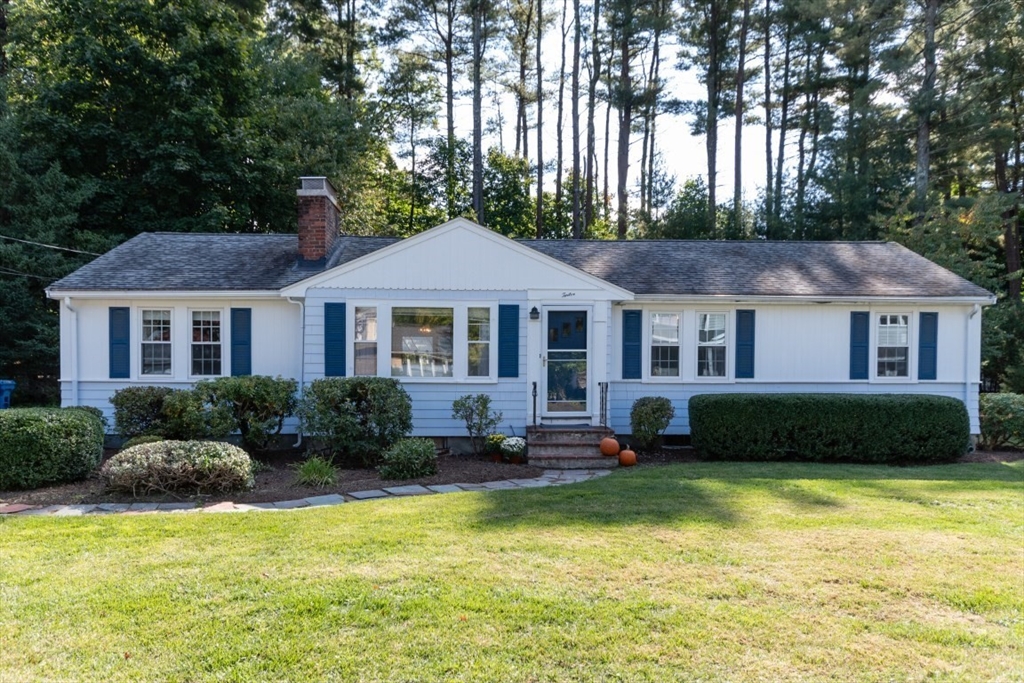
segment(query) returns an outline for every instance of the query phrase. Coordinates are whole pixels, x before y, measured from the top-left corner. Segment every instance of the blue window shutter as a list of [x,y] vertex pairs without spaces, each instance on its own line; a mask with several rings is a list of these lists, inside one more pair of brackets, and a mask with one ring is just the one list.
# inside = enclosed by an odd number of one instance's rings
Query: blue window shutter
[[498,307],[498,377],[503,378],[514,378],[519,376],[519,329],[520,325],[518,304],[503,304]]
[[247,376],[252,374],[251,352],[252,346],[251,317],[251,308],[232,308],[230,312],[231,332],[231,376]]
[[851,312],[850,361],[850,380],[868,380],[870,316],[868,312]]
[[130,377],[130,309],[126,307],[109,307],[109,378],[114,379],[126,379]]
[[324,303],[324,372],[326,377],[344,377],[346,373],[346,303]]
[[937,380],[937,312],[920,312],[918,376],[918,380]]
[[642,352],[642,311],[636,310],[625,310],[623,314],[622,363],[622,379],[641,379]]
[[754,378],[755,321],[755,310],[736,310],[736,354],[735,377],[744,379],[749,378]]

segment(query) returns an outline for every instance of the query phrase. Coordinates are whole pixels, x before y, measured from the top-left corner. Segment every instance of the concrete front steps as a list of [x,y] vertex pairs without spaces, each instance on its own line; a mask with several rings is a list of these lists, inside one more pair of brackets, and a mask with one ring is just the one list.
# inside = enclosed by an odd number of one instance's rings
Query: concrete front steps
[[575,426],[536,426],[527,428],[528,460],[530,465],[546,469],[606,469],[618,466],[618,459],[614,457],[606,457],[601,454],[599,444],[604,437],[614,437],[614,431],[605,427]]

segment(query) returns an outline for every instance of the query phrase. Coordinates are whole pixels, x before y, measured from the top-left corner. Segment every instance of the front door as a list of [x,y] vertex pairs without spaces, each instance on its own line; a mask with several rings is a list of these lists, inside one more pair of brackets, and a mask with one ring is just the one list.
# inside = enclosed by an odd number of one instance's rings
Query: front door
[[589,374],[589,337],[588,310],[547,310],[546,317],[545,350],[543,376],[545,383],[544,414],[553,416],[580,417],[589,414],[588,398]]

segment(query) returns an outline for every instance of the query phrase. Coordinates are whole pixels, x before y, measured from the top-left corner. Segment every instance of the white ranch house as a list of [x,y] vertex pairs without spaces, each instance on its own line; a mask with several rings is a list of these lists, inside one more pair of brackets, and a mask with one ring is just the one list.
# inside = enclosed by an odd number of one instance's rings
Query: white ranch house
[[982,306],[994,303],[993,295],[897,244],[876,242],[764,242],[511,240],[465,219],[456,219],[408,239],[337,235],[337,200],[326,178],[304,178],[299,193],[299,234],[141,234],[52,285],[47,294],[60,302],[62,404],[98,406],[110,417],[113,391],[132,385],[187,387],[202,378],[236,374],[281,375],[306,383],[324,376],[375,375],[399,379],[413,399],[415,436],[464,437],[465,426],[451,418],[451,401],[465,393],[487,393],[504,416],[503,431],[522,435],[529,425],[603,427],[627,435],[631,404],[641,396],[669,396],[677,410],[669,434],[688,434],[687,403],[692,395],[716,392],[931,393],[963,399],[977,434]]

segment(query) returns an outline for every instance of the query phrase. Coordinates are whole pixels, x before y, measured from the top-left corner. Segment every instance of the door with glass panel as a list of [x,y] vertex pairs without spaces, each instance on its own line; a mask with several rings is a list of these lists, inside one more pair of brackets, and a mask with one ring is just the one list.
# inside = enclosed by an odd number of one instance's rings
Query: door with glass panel
[[545,396],[544,413],[550,415],[582,415],[588,413],[588,397],[589,371],[588,356],[589,350],[588,341],[589,335],[588,312],[584,310],[565,311],[561,310],[548,310],[546,314],[545,350],[543,376],[545,383]]

